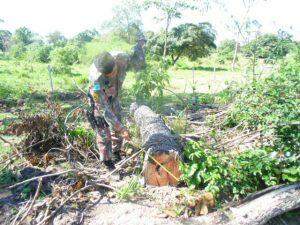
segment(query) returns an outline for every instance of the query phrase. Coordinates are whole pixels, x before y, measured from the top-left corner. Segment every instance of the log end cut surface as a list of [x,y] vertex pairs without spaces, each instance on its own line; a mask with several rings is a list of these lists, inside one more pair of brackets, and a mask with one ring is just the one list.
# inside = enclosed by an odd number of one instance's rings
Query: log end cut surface
[[149,158],[144,167],[144,172],[145,182],[150,185],[159,186],[164,186],[169,185],[174,186],[178,184],[178,181],[181,174],[179,170],[179,157],[175,154],[169,154],[164,153],[160,154],[157,154],[152,156],[154,159]]

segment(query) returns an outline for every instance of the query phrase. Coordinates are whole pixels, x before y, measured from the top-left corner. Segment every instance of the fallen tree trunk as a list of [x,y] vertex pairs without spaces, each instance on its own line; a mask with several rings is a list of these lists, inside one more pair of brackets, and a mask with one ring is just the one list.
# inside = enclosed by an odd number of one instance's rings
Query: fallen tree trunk
[[145,180],[147,184],[159,186],[172,185],[176,185],[180,176],[179,166],[180,156],[181,151],[182,147],[179,143],[177,139],[172,135],[169,129],[165,124],[159,115],[153,112],[149,107],[145,106],[139,106],[135,103],[133,103],[130,108],[131,114],[133,115],[135,123],[139,128],[142,141],[143,147],[146,151],[146,154],[143,169],[143,173]]
[[258,194],[256,199],[250,198],[254,200],[252,200],[236,207],[230,208],[224,211],[220,211],[203,216],[195,218],[190,219],[188,224],[215,225],[262,225],[266,223],[271,219],[284,213],[298,208],[300,207],[300,183],[297,184],[281,186],[280,185],[278,189],[274,188],[274,190],[261,195],[262,192]]

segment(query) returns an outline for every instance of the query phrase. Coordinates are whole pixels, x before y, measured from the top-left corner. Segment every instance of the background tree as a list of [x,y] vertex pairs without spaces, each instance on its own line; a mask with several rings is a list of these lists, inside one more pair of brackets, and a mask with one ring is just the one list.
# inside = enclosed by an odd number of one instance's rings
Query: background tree
[[237,44],[239,47],[239,45],[236,41],[232,39],[233,40],[225,40],[220,43],[220,45],[217,50],[218,57],[220,62],[224,62],[229,60],[233,60],[235,50]]
[[258,58],[264,59],[269,62],[272,61],[274,62],[276,60],[281,59],[288,54],[292,47],[293,43],[292,38],[291,40],[291,35],[286,34],[282,35],[278,34],[279,35],[271,34],[265,34],[260,36],[253,40],[245,46],[243,48],[243,52],[246,57],[252,56],[251,55],[254,51]]
[[80,43],[85,43],[90,42],[96,37],[100,34],[99,33],[97,30],[93,29],[91,30],[86,30],[79,33],[74,37],[75,41],[78,41]]
[[11,32],[7,30],[0,30],[0,50],[3,52],[9,51],[8,50],[11,39],[11,35],[12,36]]
[[240,43],[245,44],[249,42],[249,38],[252,36],[247,34],[249,34],[249,29],[253,23],[254,19],[250,17],[251,10],[256,3],[262,0],[239,0],[238,4],[242,5],[240,6],[241,10],[237,13],[239,14],[232,14],[232,11],[225,6],[232,5],[224,1],[220,1],[218,2],[222,8],[229,16],[228,20],[225,21],[227,21],[226,28],[232,31],[235,41],[235,48],[232,63],[232,69],[235,69],[236,65],[238,50]]
[[56,32],[51,33],[46,36],[47,40],[48,43],[54,46],[58,47],[58,46],[60,47],[65,46],[67,42],[67,38],[60,32],[58,31],[54,31]]
[[157,21],[165,23],[164,24],[164,44],[163,57],[165,58],[167,54],[168,42],[169,29],[173,20],[176,19],[180,19],[182,16],[182,11],[188,9],[193,10],[197,9],[197,8],[193,1],[172,0],[168,1],[160,0],[146,0],[145,3],[146,8],[154,7],[154,8],[160,12],[160,14],[156,19]]
[[20,44],[25,46],[30,44],[33,43],[34,39],[34,33],[29,29],[25,27],[19,27],[15,32],[13,36],[13,40],[15,44]]
[[[186,23],[173,28],[170,32],[167,45],[168,45],[168,51],[166,52],[167,56],[170,56],[172,60],[172,64],[174,65],[180,57],[184,56],[188,57],[191,61],[195,61],[198,58],[207,56],[212,48],[217,48],[214,42],[216,37],[215,32],[212,28],[211,24],[207,23],[203,23],[197,24]],[[157,55],[162,55],[165,50],[165,44],[164,35],[159,35],[149,40],[149,49]]]
[[139,34],[142,28],[142,22],[141,13],[143,10],[142,3],[141,5],[138,1],[132,0],[122,0],[113,10],[113,17],[111,20],[107,21],[102,24],[102,28],[106,30],[115,32],[118,35],[123,38],[129,43],[135,43],[137,35],[138,34]]

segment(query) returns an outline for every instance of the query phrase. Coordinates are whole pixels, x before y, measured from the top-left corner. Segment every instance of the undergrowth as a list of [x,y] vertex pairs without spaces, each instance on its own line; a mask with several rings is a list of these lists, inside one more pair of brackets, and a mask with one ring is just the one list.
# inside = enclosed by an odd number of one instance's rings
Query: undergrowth
[[141,193],[142,189],[142,186],[139,181],[137,177],[134,177],[126,184],[119,189],[116,194],[119,199],[124,200],[128,200]]
[[242,124],[241,129],[260,130],[263,136],[272,137],[270,141],[265,142],[261,147],[254,147],[240,153],[224,152],[218,152],[203,141],[187,143],[184,153],[189,162],[181,165],[181,170],[183,173],[182,179],[190,186],[196,188],[204,188],[212,193],[220,200],[224,198],[237,198],[273,185],[296,182],[300,180],[300,163],[299,159],[300,139],[300,125],[299,121],[300,115],[300,103],[299,99],[300,83],[300,62],[299,64],[300,53],[299,49],[292,55],[287,57],[282,63],[280,70],[266,78],[253,81],[242,88],[236,90],[232,106],[227,115],[223,127],[234,127]]

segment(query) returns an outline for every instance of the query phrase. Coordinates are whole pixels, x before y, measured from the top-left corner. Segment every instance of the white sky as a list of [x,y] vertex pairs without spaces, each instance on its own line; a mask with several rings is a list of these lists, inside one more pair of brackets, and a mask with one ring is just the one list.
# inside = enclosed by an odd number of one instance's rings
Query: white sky
[[[4,19],[5,23],[0,24],[0,29],[8,29],[12,31],[21,26],[25,26],[37,33],[44,35],[54,31],[59,30],[68,37],[86,29],[91,28],[99,29],[102,22],[110,18],[113,6],[119,2],[119,0],[22,0],[0,0],[0,18]],[[293,34],[296,40],[300,40],[300,0],[268,0],[259,4],[252,9],[251,15],[263,25],[262,32],[276,32],[279,28],[283,28]],[[179,21],[174,21],[173,25],[183,22],[194,22],[194,23],[207,21],[212,23],[217,33],[218,42],[224,39],[232,37],[232,33],[226,28],[226,24],[230,23],[230,15],[224,12],[223,8],[214,8],[207,13],[193,12],[189,12],[185,13],[183,19]],[[238,18],[243,12],[243,8],[241,4],[242,0],[225,0],[227,10]],[[159,25],[157,25],[153,19],[153,12],[143,15],[145,30],[155,30],[159,29]]]

